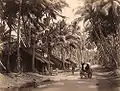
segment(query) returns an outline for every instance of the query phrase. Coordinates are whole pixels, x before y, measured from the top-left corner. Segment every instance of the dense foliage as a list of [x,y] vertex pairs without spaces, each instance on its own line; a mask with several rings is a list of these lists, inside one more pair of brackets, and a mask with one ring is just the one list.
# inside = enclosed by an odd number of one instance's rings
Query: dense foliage
[[[101,55],[100,54],[100,59],[102,55],[102,57],[101,61],[103,61],[102,65],[103,64],[107,66],[108,65],[113,65],[111,66],[115,67],[119,65],[119,51],[115,50],[119,47],[119,28],[120,20],[119,22],[120,14],[120,1],[118,0],[85,0],[84,5],[77,10],[76,14],[77,14],[81,15],[75,20],[80,21],[82,20],[84,24],[85,28],[85,29],[88,33],[89,34],[89,38],[88,39],[96,44]],[[112,43],[111,41],[112,39]]]

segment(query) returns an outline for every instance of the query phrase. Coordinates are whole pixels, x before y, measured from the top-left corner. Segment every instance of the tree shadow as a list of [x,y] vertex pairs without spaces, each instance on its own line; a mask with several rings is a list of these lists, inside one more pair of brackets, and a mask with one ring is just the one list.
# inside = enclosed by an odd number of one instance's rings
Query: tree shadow
[[117,74],[116,71],[111,71],[110,73],[102,75],[98,75],[97,81],[97,85],[96,83],[98,91],[120,91],[120,78],[119,80],[120,76],[120,75]]
[[0,88],[0,91],[32,91],[32,88]]

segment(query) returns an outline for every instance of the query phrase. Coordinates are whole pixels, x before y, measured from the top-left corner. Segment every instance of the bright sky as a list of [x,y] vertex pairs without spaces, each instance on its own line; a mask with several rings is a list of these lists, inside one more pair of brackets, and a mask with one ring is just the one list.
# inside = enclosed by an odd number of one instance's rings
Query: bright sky
[[63,9],[63,15],[67,16],[69,18],[68,21],[69,22],[73,20],[75,16],[74,13],[73,9],[74,10],[75,9],[83,3],[80,3],[80,0],[65,0],[69,5],[71,7],[67,7]]
[[[65,0],[69,5],[69,7],[64,8],[63,11],[63,15],[69,18],[67,18],[67,23],[71,23],[75,18],[76,17],[74,13],[75,13],[75,11],[78,7],[83,5],[83,1],[81,0]],[[78,30],[82,32],[84,29],[83,30],[83,26],[82,22],[79,23],[80,27],[80,30]]]

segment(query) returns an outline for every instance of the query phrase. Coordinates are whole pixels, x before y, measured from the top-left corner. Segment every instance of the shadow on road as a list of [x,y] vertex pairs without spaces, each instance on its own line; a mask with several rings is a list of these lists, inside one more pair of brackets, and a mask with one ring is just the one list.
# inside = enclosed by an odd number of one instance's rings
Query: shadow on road
[[96,75],[98,76],[97,80],[97,84],[95,84],[99,87],[98,88],[97,87],[98,91],[120,91],[120,75],[119,75],[115,72],[117,71],[105,72],[105,70],[100,70],[98,71],[102,74]]
[[5,89],[0,89],[0,91],[32,91],[32,88],[3,88]]

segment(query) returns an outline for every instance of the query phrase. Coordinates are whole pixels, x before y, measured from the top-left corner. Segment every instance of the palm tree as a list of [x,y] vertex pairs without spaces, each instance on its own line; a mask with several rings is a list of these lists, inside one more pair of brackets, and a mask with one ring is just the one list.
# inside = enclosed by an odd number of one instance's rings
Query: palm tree
[[[10,51],[11,32],[13,31],[16,31],[18,34],[17,39],[18,37],[18,41],[21,41],[25,44],[28,44],[29,48],[31,46],[32,36],[40,33],[45,30],[45,28],[50,25],[48,25],[52,19],[56,19],[56,17],[57,15],[61,17],[63,17],[60,13],[62,8],[66,6],[68,4],[61,0],[54,1],[48,0],[19,0],[0,0],[0,3],[2,7],[2,14],[3,16],[1,17],[6,23],[9,28],[8,32],[9,34],[9,38],[8,42],[9,46],[9,53]],[[8,69],[9,71],[10,54],[8,56]],[[20,57],[19,52],[20,42],[18,44],[18,58]],[[20,68],[20,62],[18,62],[18,68]]]
[[[68,51],[70,51],[69,49],[70,45],[72,49],[74,46],[74,45],[73,41],[69,39],[70,37],[68,36],[69,30],[70,32],[69,25],[65,23],[67,22],[63,19],[62,21],[58,21],[57,23],[54,23],[49,26],[48,30],[46,30],[46,32],[41,34],[41,37],[43,37],[39,39],[42,39],[42,43],[43,42],[41,46],[47,47],[45,48],[47,49],[48,47],[48,50],[45,51],[49,53],[48,54],[49,58],[51,54],[52,56],[52,51],[59,46],[60,48],[60,50],[59,51],[62,56],[63,66],[64,70],[65,68],[64,63],[65,65],[65,58],[66,60],[65,55],[66,51],[68,54]],[[56,56],[55,54],[54,56]]]
[[[80,45],[80,42],[77,41],[80,41],[79,36],[80,35],[76,36],[75,34],[77,34],[75,28],[71,29],[73,28],[70,28],[74,26],[72,24],[70,25],[66,24],[65,20],[63,20],[59,22],[58,21],[57,25],[55,29],[57,31],[54,31],[53,35],[52,40],[51,42],[53,43],[53,47],[54,55],[58,57],[60,57],[61,54],[61,59],[63,62],[63,66],[64,70],[66,69],[64,65],[65,63],[66,56],[68,57],[69,55],[70,60],[74,61],[71,56],[73,56],[74,53],[73,52],[74,49],[77,49],[75,50],[79,49]],[[58,51],[57,49],[61,50],[62,51]],[[72,31],[70,30],[72,29]]]
[[[119,15],[120,1],[118,0],[85,0],[84,5],[84,6],[79,8],[76,13],[80,15],[81,16],[77,18],[76,21],[78,21],[78,22],[82,20],[84,24],[85,28],[86,31],[88,32],[90,41],[95,42],[95,43],[97,46],[99,51],[103,53],[101,53],[102,55],[100,56],[104,56],[105,59],[102,59],[106,65],[107,66],[109,64],[114,67],[116,68],[119,64],[118,54],[116,50],[119,44],[119,22],[120,24],[119,19],[120,18]],[[109,39],[109,36],[111,36],[113,37],[114,45],[111,44],[111,39]]]

